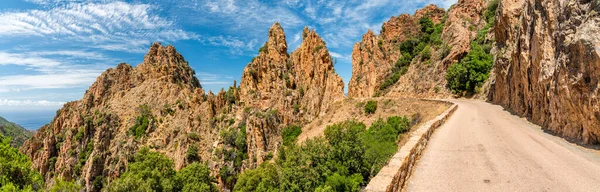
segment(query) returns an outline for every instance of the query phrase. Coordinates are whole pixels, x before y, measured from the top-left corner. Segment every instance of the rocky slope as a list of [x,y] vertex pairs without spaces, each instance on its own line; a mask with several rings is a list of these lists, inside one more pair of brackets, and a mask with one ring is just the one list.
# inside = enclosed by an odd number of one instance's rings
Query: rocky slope
[[600,103],[598,99],[599,94],[600,60],[600,29],[600,2],[588,0],[574,1],[544,0],[503,0],[500,4],[495,34],[499,50],[496,61],[494,70],[496,74],[495,83],[489,97],[491,101],[500,104],[518,114],[529,118],[534,122],[559,135],[588,144],[598,144],[600,140]]
[[0,117],[0,134],[4,136],[8,136],[11,137],[11,146],[16,147],[18,147],[22,145],[27,139],[31,138],[33,134],[31,131],[27,130],[19,125],[15,123],[11,122],[7,120],[2,117]]
[[[268,40],[260,50],[258,56],[244,69],[240,87],[240,100],[247,109],[254,109],[267,113],[269,118],[264,118],[256,113],[250,113],[247,126],[249,149],[249,156],[258,156],[257,163],[260,164],[269,151],[275,151],[281,139],[272,137],[280,134],[281,126],[291,124],[304,124],[325,113],[331,104],[344,99],[344,84],[341,78],[334,71],[332,58],[325,46],[325,42],[314,31],[304,27],[302,42],[298,48],[290,54],[287,53],[287,45],[284,32],[279,24],[275,23],[269,31]],[[253,157],[249,161],[253,163]]]
[[[403,14],[392,18],[383,24],[380,34],[376,35],[370,30],[364,35],[361,42],[355,44],[352,55],[352,63],[353,67],[352,78],[349,83],[349,97],[357,98],[384,95],[395,97],[447,97],[451,95],[446,88],[445,71],[450,65],[459,61],[470,51],[470,45],[479,30],[486,26],[486,21],[482,18],[487,2],[480,0],[460,0],[447,11],[434,5],[429,5],[416,11],[414,15]],[[388,87],[382,88],[383,84],[391,78],[395,70],[402,70],[395,67],[404,53],[399,48],[404,42],[422,38],[424,33],[421,29],[420,19],[424,17],[430,18],[434,25],[441,24],[443,28],[439,35],[439,40],[423,45],[431,53],[426,57],[421,54],[414,55],[404,73]]]
[[[21,151],[32,158],[33,167],[41,172],[48,184],[52,186],[54,177],[61,177],[67,180],[76,180],[88,190],[97,191],[124,171],[129,160],[139,148],[146,147],[162,152],[173,159],[178,170],[187,164],[186,153],[190,147],[195,146],[199,149],[197,155],[204,159],[208,159],[213,142],[219,140],[218,129],[213,128],[220,123],[213,120],[217,113],[228,110],[223,92],[218,95],[204,93],[191,68],[173,46],[164,46],[156,42],[151,47],[143,62],[136,67],[120,63],[116,68],[106,70],[87,91],[82,99],[65,104],[59,111],[51,123],[42,127],[21,147]],[[191,134],[202,135],[202,138],[190,137]]]
[[289,55],[283,30],[277,22],[269,31],[269,39],[257,57],[245,68],[239,88],[236,83],[226,91],[222,90],[216,95],[211,92],[205,94],[193,70],[173,46],[163,46],[158,43],[152,45],[143,62],[135,67],[123,63],[104,72],[86,92],[82,99],[64,104],[51,123],[40,128],[38,132],[21,147],[21,151],[32,158],[33,167],[41,172],[48,185],[53,185],[55,177],[78,181],[88,191],[97,191],[106,186],[123,172],[136,151],[144,147],[163,153],[174,160],[176,169],[180,169],[194,161],[207,161],[222,189],[230,188],[236,174],[247,168],[255,167],[275,152],[281,141],[281,129],[290,124],[302,124],[324,114],[331,103],[344,99],[342,79],[334,72],[332,60],[322,39],[312,30],[304,29],[305,34],[301,46]]

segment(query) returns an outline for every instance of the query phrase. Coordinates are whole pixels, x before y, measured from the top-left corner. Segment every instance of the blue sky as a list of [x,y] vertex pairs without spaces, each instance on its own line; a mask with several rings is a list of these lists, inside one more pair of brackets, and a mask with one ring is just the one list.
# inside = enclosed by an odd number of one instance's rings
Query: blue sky
[[266,1],[248,0],[241,1],[225,0],[151,0],[147,1],[87,0],[3,0],[0,4],[0,111],[22,110],[59,109],[64,102],[80,99],[86,90],[104,70],[123,62],[133,65],[139,64],[151,43],[157,41],[167,44],[173,44],[195,70],[198,78],[205,89],[215,92],[232,84],[233,80],[239,80],[244,66],[256,55],[260,46],[266,41],[269,27],[275,22],[280,22],[285,31],[291,53],[300,43],[303,26],[313,27],[326,42],[331,54],[337,59],[336,70],[347,84],[351,76],[351,63],[350,58],[352,47],[369,28],[378,33],[383,22],[402,13],[413,13],[416,9],[432,3],[447,8],[457,0],[367,0],[313,0],[309,1],[295,0]]

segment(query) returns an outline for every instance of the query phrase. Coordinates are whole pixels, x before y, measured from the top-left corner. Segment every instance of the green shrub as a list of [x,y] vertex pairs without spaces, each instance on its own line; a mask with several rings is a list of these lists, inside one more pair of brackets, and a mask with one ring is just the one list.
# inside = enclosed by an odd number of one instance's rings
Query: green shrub
[[486,53],[480,45],[473,43],[471,46],[471,51],[458,63],[452,65],[447,69],[446,79],[448,83],[448,87],[452,90],[453,93],[457,94],[466,92],[467,93],[474,93],[476,89],[482,85],[488,78],[493,62],[493,57]]
[[265,42],[263,46],[259,49],[259,52],[267,53],[268,49],[268,42]]
[[0,133],[0,191],[40,191],[45,185],[42,176],[36,171],[31,169],[31,161],[27,156],[19,152],[18,148],[11,147],[11,137],[5,137]]
[[219,191],[217,187],[214,183],[216,182],[215,178],[210,175],[210,170],[206,165],[198,163],[193,163],[180,170],[176,175],[177,179],[181,182],[181,191],[186,192],[193,192],[197,191],[210,192],[215,192]]
[[136,154],[133,162],[129,163],[125,172],[117,179],[110,183],[108,191],[218,191],[214,183],[214,178],[210,176],[210,172],[206,166],[201,164],[195,163],[189,165],[178,172],[175,171],[173,161],[162,154],[150,151],[148,148],[141,148]]
[[137,139],[145,135],[148,127],[150,126],[150,120],[152,117],[149,106],[147,105],[140,105],[139,109],[139,115],[136,119],[135,124],[131,127],[130,128],[128,132],[129,135],[132,135]]
[[390,117],[387,121],[379,120],[367,130],[364,124],[356,121],[350,120],[329,126],[324,130],[324,137],[311,138],[299,145],[282,146],[274,163],[266,162],[256,169],[244,171],[232,191],[359,191],[361,187],[367,184],[369,179],[373,177],[397,150],[396,140],[399,134],[408,130],[411,122],[405,117]]
[[292,126],[285,127],[282,132],[282,137],[283,145],[289,145],[296,142],[296,141],[298,137],[302,132],[302,128],[298,126],[294,125],[290,125]]
[[377,101],[371,100],[367,102],[364,108],[364,112],[367,114],[373,114],[377,109]]
[[196,145],[193,145],[189,146],[186,154],[186,158],[188,162],[195,162],[200,160],[200,159],[197,153],[198,153],[198,147]]
[[315,47],[314,52],[316,52],[320,51],[323,47],[322,45],[317,45],[319,46]]
[[420,55],[421,53],[421,61],[429,60],[431,57],[431,48],[428,44],[421,52]]
[[279,178],[280,176],[275,165],[272,163],[263,163],[258,169],[244,171],[244,172],[239,178],[233,190],[234,191],[242,191],[240,192],[253,191],[261,192],[268,191],[280,191],[279,187],[280,185]]
[[66,181],[61,178],[57,178],[55,179],[55,183],[53,186],[49,191],[52,192],[65,192],[80,191],[82,187],[80,185],[73,183],[75,182],[70,182]]
[[200,135],[196,132],[188,132],[187,135],[188,138],[192,140],[199,141],[200,139]]

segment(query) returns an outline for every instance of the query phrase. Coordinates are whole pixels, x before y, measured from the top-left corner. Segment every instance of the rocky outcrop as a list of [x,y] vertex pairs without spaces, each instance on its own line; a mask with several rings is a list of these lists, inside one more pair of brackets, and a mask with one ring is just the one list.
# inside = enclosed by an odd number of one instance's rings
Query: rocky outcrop
[[[211,156],[210,150],[214,142],[219,140],[219,127],[223,127],[222,123],[213,121],[217,113],[228,113],[235,109],[228,106],[224,92],[215,95],[211,93],[205,95],[191,68],[173,46],[163,46],[156,42],[151,47],[143,62],[136,67],[125,64],[121,64],[104,72],[88,90],[82,99],[65,104],[59,111],[51,123],[42,127],[21,147],[21,151],[31,157],[34,168],[40,171],[49,185],[52,185],[54,177],[61,177],[67,180],[75,180],[82,184],[87,191],[97,191],[124,171],[128,162],[139,148],[147,147],[165,154],[173,159],[178,170],[187,164],[186,153],[190,146],[195,146],[199,149],[197,155],[203,160],[208,160]],[[138,118],[148,119],[147,127],[143,127],[144,134],[137,136],[129,129],[140,124]],[[190,135],[201,135],[200,139]]]
[[448,56],[443,59],[443,70],[447,69],[447,67],[463,58],[470,50],[470,43],[475,36],[477,31],[473,29],[480,29],[486,24],[483,18],[483,12],[486,6],[486,2],[481,0],[461,0],[451,8],[448,13],[448,17],[442,35],[442,39],[452,48],[448,54]]
[[[297,50],[288,55],[285,36],[280,25],[275,23],[269,32],[269,39],[258,55],[245,69],[239,87],[235,84],[226,91],[222,90],[217,94],[204,92],[193,70],[173,46],[163,46],[158,43],[152,45],[143,62],[135,67],[123,63],[101,74],[80,100],[67,103],[60,109],[52,122],[44,126],[21,147],[21,151],[31,157],[34,168],[40,171],[49,185],[53,185],[55,178],[74,180],[83,185],[87,191],[98,191],[124,172],[129,161],[140,148],[146,147],[164,154],[173,159],[176,169],[181,169],[193,159],[207,162],[215,177],[222,170],[235,174],[245,167],[255,167],[266,159],[268,154],[275,153],[281,142],[281,129],[288,124],[302,124],[324,114],[332,103],[344,99],[342,79],[334,72],[332,59],[322,39],[312,30],[304,29],[303,42]],[[232,144],[223,138],[224,132],[235,137],[247,137],[243,144]],[[221,188],[226,189],[231,183],[218,177]],[[192,147],[197,149],[197,158],[189,158]]]
[[316,117],[323,115],[332,103],[344,99],[344,84],[341,78],[334,71],[332,58],[327,49],[324,42],[315,31],[304,27],[301,45],[288,56],[285,34],[279,23],[275,23],[269,31],[268,40],[260,50],[258,55],[244,70],[240,86],[240,101],[247,107],[260,110],[250,114],[271,117],[266,119],[250,117],[247,126],[249,149],[249,157],[257,156],[258,165],[267,154],[276,150],[278,142],[271,142],[279,140],[274,138],[280,137],[282,126],[293,123],[302,124],[310,121]]
[[[382,95],[396,97],[441,98],[450,97],[451,93],[447,90],[445,76],[446,70],[450,65],[459,61],[470,51],[470,45],[479,30],[486,26],[486,22],[483,15],[488,2],[480,0],[460,0],[447,11],[433,5],[429,5],[417,11],[412,15],[405,14],[395,17],[384,23],[380,34],[376,35],[370,30],[364,35],[362,41],[354,45],[352,56],[353,67],[352,78],[349,83],[349,97],[369,97]],[[422,38],[424,34],[421,29],[420,19],[426,16],[435,24],[441,23],[443,29],[439,38],[439,42],[433,42],[423,45],[430,49],[430,57],[425,57],[421,54],[416,54],[406,69],[400,69],[396,66],[403,53],[398,49],[403,42]],[[395,82],[392,77],[399,70],[406,70]],[[382,86],[386,81],[391,81],[392,85]]]
[[489,96],[490,101],[500,104],[518,114],[526,117],[553,133],[587,144],[598,144],[600,140],[600,103],[598,99],[599,94],[600,60],[600,28],[600,2],[587,0],[577,1],[541,0],[503,0],[500,5],[495,30],[495,34],[499,51],[496,57],[494,70],[496,74],[495,82]]

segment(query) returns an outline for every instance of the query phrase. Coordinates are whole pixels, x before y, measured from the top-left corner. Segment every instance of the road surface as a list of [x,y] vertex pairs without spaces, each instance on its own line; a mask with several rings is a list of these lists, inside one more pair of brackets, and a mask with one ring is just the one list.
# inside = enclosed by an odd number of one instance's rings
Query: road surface
[[422,157],[417,163],[409,180],[407,191],[411,192],[416,191],[518,191],[532,192],[545,191],[571,191],[594,192],[600,191],[600,151],[584,148],[568,142],[563,139],[543,132],[539,126],[534,125],[523,119],[506,112],[502,107],[480,101],[468,100],[451,100],[458,104],[458,109],[446,123],[435,131]]

